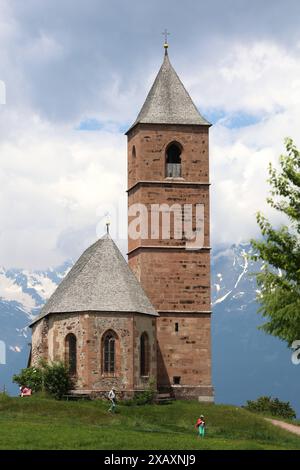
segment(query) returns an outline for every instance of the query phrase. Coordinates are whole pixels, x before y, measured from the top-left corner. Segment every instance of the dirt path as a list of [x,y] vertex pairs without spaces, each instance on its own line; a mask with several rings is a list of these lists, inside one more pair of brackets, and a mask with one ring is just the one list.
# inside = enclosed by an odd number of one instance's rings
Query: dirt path
[[279,420],[267,418],[265,418],[266,420],[270,422],[274,425],[300,436],[300,426],[295,425],[284,422]]

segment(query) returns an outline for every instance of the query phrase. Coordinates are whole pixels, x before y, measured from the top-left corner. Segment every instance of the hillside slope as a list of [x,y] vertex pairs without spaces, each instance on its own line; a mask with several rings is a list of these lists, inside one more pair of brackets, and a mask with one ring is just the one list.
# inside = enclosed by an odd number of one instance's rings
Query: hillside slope
[[[222,405],[200,405],[196,402],[174,402],[169,405],[151,405],[132,407],[118,406],[116,415],[108,414],[108,403],[99,401],[87,402],[57,402],[53,400],[34,397],[28,399],[14,398],[4,398],[0,396],[0,449],[156,449],[300,449],[300,437],[275,427],[259,416],[238,408]],[[205,438],[200,440],[194,427],[197,418],[200,413],[204,413],[207,424],[207,432]]]

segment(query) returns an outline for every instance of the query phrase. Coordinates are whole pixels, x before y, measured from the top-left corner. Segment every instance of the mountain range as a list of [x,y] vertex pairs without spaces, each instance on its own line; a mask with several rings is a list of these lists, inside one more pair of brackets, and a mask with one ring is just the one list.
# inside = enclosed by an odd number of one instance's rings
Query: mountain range
[[[259,305],[256,299],[259,293],[253,273],[261,269],[261,264],[248,260],[251,249],[249,243],[229,246],[219,246],[212,252],[212,300],[213,306],[212,329],[213,380],[216,402],[242,405],[249,399],[254,399],[262,395],[270,395],[291,403],[299,417],[300,413],[300,367],[293,364],[291,360],[292,351],[281,341],[262,332],[258,327],[265,321],[257,312]],[[67,261],[59,267],[36,271],[0,268],[0,344],[6,348],[0,348],[0,389],[4,388],[14,395],[19,390],[11,381],[12,375],[27,365],[29,351],[30,333],[28,325],[72,266],[72,261]],[[7,352],[4,359],[3,349]]]

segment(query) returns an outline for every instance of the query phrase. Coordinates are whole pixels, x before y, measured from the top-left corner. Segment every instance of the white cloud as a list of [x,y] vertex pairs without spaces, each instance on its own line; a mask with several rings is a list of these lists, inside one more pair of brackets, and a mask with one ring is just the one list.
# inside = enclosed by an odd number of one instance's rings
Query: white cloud
[[[226,118],[214,127],[211,132],[212,223],[213,242],[238,242],[260,234],[255,219],[255,213],[261,210],[276,224],[284,221],[280,215],[268,207],[265,201],[270,188],[267,183],[269,161],[277,167],[279,155],[285,151],[283,141],[286,136],[292,136],[296,143],[300,144],[300,103],[300,58],[297,53],[289,53],[283,48],[263,43],[247,47],[242,52],[241,45],[234,49],[236,53],[235,60],[232,51],[229,63],[234,64],[232,73],[224,76],[223,80],[217,84],[223,91],[220,105],[227,111],[227,118],[232,113],[240,111],[259,113],[263,110],[269,113],[256,124],[238,129],[225,128]],[[232,81],[229,88],[228,76]],[[274,112],[280,106],[280,112]],[[246,59],[248,50],[248,62]]]
[[[99,2],[91,2],[90,9],[80,1],[76,11],[62,1],[62,23],[57,20],[56,3],[45,1],[42,8],[35,0],[16,8],[18,2],[2,2],[0,6],[0,59],[7,89],[7,104],[0,107],[0,209],[1,219],[0,242],[0,263],[9,266],[37,268],[58,264],[70,256],[76,256],[96,235],[98,220],[97,207],[114,204],[125,191],[127,182],[126,167],[126,139],[118,130],[119,125],[134,119],[145,96],[150,79],[155,74],[153,46],[149,47],[147,34],[129,50],[119,49],[125,39],[132,42],[132,24],[123,21],[115,27],[121,29],[117,47],[110,39],[111,14],[104,10],[101,18],[102,30],[93,19]],[[268,161],[276,162],[283,149],[283,138],[290,134],[300,146],[300,55],[299,38],[291,48],[291,35],[288,42],[276,39],[272,31],[262,38],[241,31],[236,35],[222,28],[221,14],[215,26],[220,34],[218,42],[210,39],[218,34],[205,23],[206,33],[200,35],[197,21],[192,24],[194,40],[185,46],[179,35],[177,47],[175,37],[170,53],[171,60],[201,111],[222,110],[226,115],[211,131],[212,229],[213,242],[236,242],[258,235],[255,214],[258,209],[271,214],[265,203],[268,187],[266,183]],[[252,114],[259,118],[258,124],[238,129],[226,128],[237,112]],[[95,132],[74,131],[80,122],[90,118],[100,119],[104,126],[103,130]],[[153,8],[148,7],[149,29],[156,20]],[[182,18],[173,14],[174,26]],[[294,21],[286,31],[292,35]]]
[[[101,204],[109,204],[117,200],[119,194],[125,192],[126,185],[125,174],[126,165],[125,152],[126,139],[123,135],[104,132],[80,132],[38,121],[27,114],[27,125],[22,124],[24,116],[20,115],[20,121],[13,120],[17,132],[0,143],[0,178],[1,190],[0,207],[2,226],[0,233],[0,255],[1,263],[9,266],[40,267],[60,263],[70,254],[58,247],[58,241],[66,230],[79,231],[86,226],[91,227],[84,240],[76,240],[82,250],[86,242],[96,238],[96,227],[98,222],[97,207]],[[10,118],[4,112],[1,119]]]
[[46,32],[41,31],[37,37],[23,48],[23,60],[30,63],[31,62],[35,64],[38,63],[40,64],[44,62],[52,62],[56,60],[63,58],[64,54],[64,49],[62,45],[57,42],[54,38],[45,33]]
[[206,63],[193,64],[194,72],[188,79],[188,85],[193,97],[202,108],[214,108],[221,109],[227,112],[266,113],[273,113],[279,110],[297,106],[300,102],[300,48],[291,48],[278,43],[264,40],[244,43],[232,43],[225,42],[222,51],[218,50],[213,51],[213,57],[208,59]]

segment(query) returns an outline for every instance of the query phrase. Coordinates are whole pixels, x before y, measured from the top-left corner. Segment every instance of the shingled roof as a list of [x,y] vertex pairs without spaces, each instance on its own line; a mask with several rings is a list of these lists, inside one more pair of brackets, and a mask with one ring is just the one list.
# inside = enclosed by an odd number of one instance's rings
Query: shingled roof
[[128,132],[136,125],[140,123],[165,124],[205,125],[210,127],[210,124],[199,112],[174,69],[171,64],[166,49],[163,63],[136,120],[127,132]]
[[156,316],[158,315],[120,251],[109,235],[105,235],[84,252],[60,284],[42,309],[40,315],[32,322],[30,326],[51,313],[61,313],[95,311],[102,312],[129,312],[146,314]]

